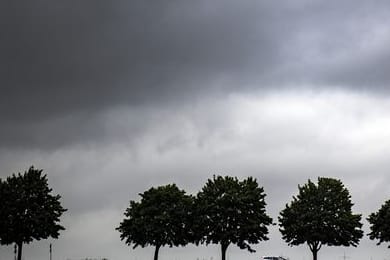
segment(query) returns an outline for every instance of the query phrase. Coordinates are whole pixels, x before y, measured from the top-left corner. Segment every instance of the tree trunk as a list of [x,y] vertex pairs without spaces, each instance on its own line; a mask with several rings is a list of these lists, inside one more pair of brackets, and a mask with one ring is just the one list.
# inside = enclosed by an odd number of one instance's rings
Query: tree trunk
[[21,242],[20,242],[17,244],[18,248],[18,254],[17,259],[20,260],[21,260],[22,254],[22,247],[23,243]]
[[317,260],[317,258],[318,248],[317,250],[316,248],[312,250],[313,258],[313,260]]
[[313,255],[313,260],[317,260],[317,256],[318,252],[321,248],[322,247],[322,243],[319,241],[315,241],[310,243],[309,242],[307,243]]
[[229,244],[227,243],[221,243],[221,250],[222,256],[222,260],[226,260],[226,252]]
[[158,260],[158,255],[160,247],[160,245],[157,245],[155,248],[154,260]]

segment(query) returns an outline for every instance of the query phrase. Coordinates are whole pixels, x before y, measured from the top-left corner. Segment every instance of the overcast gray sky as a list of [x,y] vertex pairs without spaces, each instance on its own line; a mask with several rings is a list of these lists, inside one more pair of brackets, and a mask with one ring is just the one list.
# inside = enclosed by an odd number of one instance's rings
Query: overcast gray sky
[[[0,178],[23,171],[31,165],[44,170],[55,193],[61,194],[64,207],[68,208],[61,221],[66,228],[57,241],[49,240],[31,243],[24,252],[25,260],[40,260],[48,258],[48,243],[53,243],[55,260],[103,256],[113,260],[143,260],[152,258],[153,248],[133,250],[121,241],[116,230],[130,199],[139,200],[138,194],[151,187],[173,182],[194,195],[213,174],[256,177],[267,193],[267,211],[276,222],[279,212],[297,191],[297,186],[320,176],[339,178],[351,192],[354,212],[363,214],[364,230],[368,231],[366,217],[390,197],[390,160],[390,1],[349,0],[335,1],[306,0],[286,1],[207,0],[127,1],[37,1],[1,1],[0,9]],[[255,254],[232,247],[228,250],[228,259],[258,259],[263,255],[284,255],[293,260],[309,260],[311,256],[307,246],[288,247],[282,240],[276,225],[270,228],[270,240],[259,244]],[[377,246],[365,236],[358,248],[326,247],[319,252],[320,260],[341,260],[344,254],[354,260],[388,260],[387,245]],[[219,259],[219,248],[214,246],[188,246],[183,248],[163,248],[159,253],[162,260]],[[12,259],[12,247],[1,246],[0,259]]]

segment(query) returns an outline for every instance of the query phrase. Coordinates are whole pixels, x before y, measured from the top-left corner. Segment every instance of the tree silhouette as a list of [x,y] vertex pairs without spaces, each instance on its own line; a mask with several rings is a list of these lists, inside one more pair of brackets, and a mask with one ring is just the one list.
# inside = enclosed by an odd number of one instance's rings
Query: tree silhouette
[[18,248],[18,260],[21,260],[22,252],[22,247],[24,243],[29,243],[35,240],[45,239],[49,237],[58,238],[60,230],[65,228],[58,224],[60,216],[66,211],[60,204],[61,195],[51,195],[52,189],[48,187],[47,179],[46,175],[42,175],[42,170],[35,169],[32,165],[24,174],[18,173],[18,175],[13,174],[4,181],[0,181],[0,243],[4,245],[15,243]]
[[268,228],[266,227],[272,223],[272,219],[266,214],[265,209],[266,204],[264,198],[266,196],[262,187],[259,187],[257,181],[250,177],[242,181],[232,177],[214,176],[212,180],[210,178],[197,196],[196,200],[197,210],[195,225],[194,229],[198,231],[201,236],[200,241],[208,244],[212,243],[221,245],[222,260],[226,260],[226,250],[230,244],[235,244],[242,249],[247,249],[251,252],[255,252],[249,244],[256,244],[263,240],[267,240]]
[[155,188],[153,187],[141,194],[141,202],[130,201],[130,206],[126,209],[125,218],[117,229],[121,234],[120,236],[128,245],[133,244],[133,248],[139,246],[144,247],[150,245],[155,246],[155,250],[154,259],[157,260],[160,248],[167,245],[171,247],[174,246],[185,245],[191,241],[190,226],[192,215],[191,211],[193,203],[193,198],[185,193],[185,191],[179,189],[174,183],[170,185],[162,186]]
[[317,260],[317,254],[323,245],[334,246],[356,246],[363,235],[361,220],[361,215],[357,214],[353,214],[351,209],[353,205],[351,202],[349,193],[340,180],[329,178],[318,178],[318,186],[309,180],[307,184],[298,187],[299,191],[298,195],[293,197],[293,201],[289,205],[287,204],[285,209],[281,211],[279,218],[280,229],[283,239],[291,246],[307,243],[313,255],[313,259]]
[[[370,214],[368,218],[367,217],[368,222],[372,225],[370,227],[371,231],[368,235],[370,239],[377,239],[380,241],[376,244],[378,245],[384,242],[389,242],[390,240],[390,200],[387,200],[381,207],[377,212]],[[388,247],[390,248],[390,244]]]

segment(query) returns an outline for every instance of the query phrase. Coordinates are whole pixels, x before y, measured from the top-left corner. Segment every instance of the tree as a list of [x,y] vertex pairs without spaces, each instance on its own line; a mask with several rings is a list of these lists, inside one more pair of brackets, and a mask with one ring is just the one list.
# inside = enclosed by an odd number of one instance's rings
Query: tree
[[352,209],[351,196],[340,180],[329,178],[323,178],[319,177],[317,185],[309,180],[307,184],[298,187],[299,191],[298,195],[294,197],[289,206],[287,203],[285,209],[281,211],[279,218],[280,231],[284,240],[291,246],[307,243],[313,255],[313,259],[317,260],[317,254],[323,245],[334,246],[356,246],[363,235],[361,220],[361,215],[357,214],[352,214]]
[[48,187],[47,176],[42,174],[42,170],[35,169],[32,165],[24,174],[18,173],[18,175],[13,174],[4,181],[0,181],[0,243],[4,245],[15,243],[18,248],[18,260],[21,260],[22,252],[22,247],[24,243],[29,243],[35,240],[45,239],[49,237],[58,238],[60,230],[65,228],[58,224],[60,216],[66,211],[60,204],[61,195],[51,195],[52,189]]
[[160,247],[167,246],[174,246],[185,245],[191,242],[190,228],[192,215],[191,211],[193,203],[193,198],[185,193],[185,191],[179,189],[175,184],[163,186],[155,188],[153,187],[141,194],[141,202],[130,201],[130,205],[126,210],[124,214],[126,218],[122,221],[117,229],[121,234],[121,240],[125,240],[126,244],[133,244],[133,248],[139,246],[144,247],[150,245],[155,247],[154,260],[157,260]]
[[381,207],[377,212],[370,214],[368,218],[367,217],[368,222],[372,225],[370,227],[371,231],[368,235],[370,239],[377,239],[380,241],[376,244],[378,245],[384,242],[389,242],[390,240],[390,200],[387,200]]
[[250,246],[250,244],[256,244],[263,240],[268,240],[268,230],[267,226],[271,224],[273,220],[265,213],[265,194],[263,188],[258,186],[257,180],[250,177],[242,181],[232,177],[213,176],[213,180],[209,179],[196,198],[197,216],[194,229],[199,231],[201,235],[201,242],[208,244],[212,243],[221,245],[222,260],[226,259],[226,250],[230,244],[235,244],[242,249],[247,249],[251,252],[256,252]]

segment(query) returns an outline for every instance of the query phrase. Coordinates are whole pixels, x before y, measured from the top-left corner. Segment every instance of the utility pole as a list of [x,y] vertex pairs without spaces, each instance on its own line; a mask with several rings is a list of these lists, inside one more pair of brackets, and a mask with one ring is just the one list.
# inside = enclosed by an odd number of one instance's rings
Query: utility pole
[[346,260],[351,257],[347,256],[346,255],[344,250],[344,253],[342,257],[343,260]]

